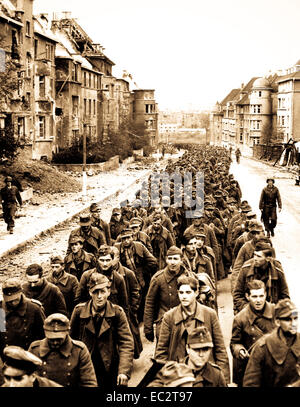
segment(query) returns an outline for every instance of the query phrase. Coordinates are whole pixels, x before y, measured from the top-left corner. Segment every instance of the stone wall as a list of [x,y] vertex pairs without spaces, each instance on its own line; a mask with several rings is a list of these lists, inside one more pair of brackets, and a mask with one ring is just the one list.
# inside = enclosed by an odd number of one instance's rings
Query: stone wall
[[[91,171],[94,172],[104,172],[116,169],[119,167],[119,156],[117,155],[113,157],[111,157],[108,161],[101,163],[87,164],[86,167],[87,172]],[[84,165],[80,164],[53,164],[53,166],[56,166],[59,170],[77,172],[81,172]]]

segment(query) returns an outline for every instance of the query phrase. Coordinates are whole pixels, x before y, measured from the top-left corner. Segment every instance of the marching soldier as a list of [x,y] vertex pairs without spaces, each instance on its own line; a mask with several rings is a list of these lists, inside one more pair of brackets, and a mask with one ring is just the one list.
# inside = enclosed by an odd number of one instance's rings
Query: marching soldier
[[85,344],[80,341],[72,339],[69,334],[70,328],[69,318],[62,314],[56,313],[47,317],[44,322],[44,326],[45,338],[31,343],[29,351],[40,358],[44,363],[37,368],[37,373],[43,377],[54,381],[65,387],[97,387],[97,382],[95,373],[90,354]]

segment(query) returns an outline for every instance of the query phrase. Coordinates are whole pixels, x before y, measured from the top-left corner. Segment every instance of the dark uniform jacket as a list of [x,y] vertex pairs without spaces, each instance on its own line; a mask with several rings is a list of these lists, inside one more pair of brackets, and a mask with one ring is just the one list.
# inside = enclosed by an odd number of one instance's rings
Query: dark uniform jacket
[[111,244],[111,240],[110,229],[108,223],[104,221],[104,220],[100,218],[99,220],[93,219],[92,220],[92,226],[93,226],[99,229],[103,234],[105,238],[106,242],[106,244],[110,246]]
[[[173,360],[178,361],[186,356],[186,352],[187,332],[184,323],[181,304],[165,313],[160,330],[160,334],[154,357],[155,360],[165,362],[169,360]],[[195,322],[195,327],[206,326],[211,335],[214,346],[212,353],[212,361],[218,364],[218,365],[222,370],[227,382],[230,380],[229,366],[229,362],[219,321],[216,312],[210,308],[197,302],[195,314],[194,318]]]
[[178,296],[177,285],[177,279],[182,275],[188,276],[193,274],[182,265],[178,274],[170,273],[168,266],[167,267],[155,273],[151,280],[148,292],[146,298],[144,313],[144,333],[153,333],[153,324],[161,322],[163,317],[166,312],[180,303]]
[[75,276],[64,271],[62,275],[58,280],[52,274],[46,279],[51,283],[57,286],[62,293],[64,297],[68,313],[68,317],[70,317],[75,306],[79,301],[78,294],[79,282]]
[[[157,261],[153,255],[147,249],[142,243],[133,241],[132,245],[133,247],[133,255],[136,268],[134,271],[140,287],[145,287],[145,277],[150,280],[153,274],[157,271],[158,265]],[[120,255],[120,261],[122,265],[131,269],[127,264],[125,255],[124,250],[121,243],[115,243],[115,247],[117,247],[119,251]]]
[[158,266],[160,270],[166,266],[166,255],[168,250],[171,246],[176,245],[171,233],[164,227],[162,225],[157,233],[151,224],[146,230],[146,232],[149,237],[153,251],[152,252],[155,257],[158,261]]
[[109,301],[107,303],[103,321],[99,332],[95,332],[91,309],[92,301],[80,304],[75,307],[70,321],[71,329],[70,336],[84,342],[91,354],[96,346],[98,348],[106,371],[110,370],[112,364],[117,364],[118,368],[118,374],[125,374],[130,378],[133,362],[134,344],[133,339],[125,313],[122,308],[117,305],[113,304]]
[[11,345],[19,346],[27,350],[29,346],[33,341],[43,338],[45,336],[43,326],[45,316],[42,305],[37,301],[29,299],[24,296],[23,294],[21,302],[15,310],[6,310],[4,301],[2,304],[2,308],[0,308],[3,312],[1,314],[5,315],[5,322],[0,333],[0,354],[2,354],[4,347]]
[[213,363],[209,362],[207,362],[204,368],[201,372],[195,372],[195,382],[193,383],[193,387],[227,387],[225,378],[223,373],[220,367],[217,365]]
[[248,260],[252,259],[255,249],[255,245],[253,241],[253,239],[251,239],[243,244],[238,253],[233,265],[231,279],[231,283],[232,293],[233,293],[238,276],[241,269],[244,263]]
[[[195,381],[194,383],[193,381],[193,387],[227,387],[224,375],[222,372],[221,368],[217,365],[213,363],[209,362],[207,362],[203,369],[200,371],[194,371]],[[188,364],[188,355],[183,361],[183,363]]]
[[79,282],[82,275],[86,270],[90,270],[96,266],[96,260],[93,254],[87,252],[83,250],[82,251],[82,252],[77,262],[72,252],[67,255],[64,260],[65,271],[77,277],[77,278]]
[[43,377],[53,380],[65,387],[97,387],[97,382],[95,373],[90,354],[86,346],[83,342],[73,339],[68,335],[65,343],[57,350],[53,351],[49,346],[46,338],[33,342],[28,350],[40,358],[44,362],[38,369],[38,374]]
[[[213,229],[209,226],[206,224],[200,225],[202,226],[200,227],[204,229],[205,236],[206,235],[204,244],[212,249],[214,253],[216,260],[217,264],[218,263],[219,255],[219,248],[215,233]],[[185,233],[190,233],[197,232],[198,228],[196,228],[192,223],[192,225],[188,227],[185,231]]]
[[[162,226],[164,227],[171,233],[172,237],[173,239],[174,237],[174,232],[173,225],[168,215],[162,214]],[[152,214],[146,218],[143,226],[144,232],[150,226],[153,220],[153,215],[155,214]]]
[[[43,377],[37,376],[36,379],[33,384],[33,388],[44,387],[63,387],[63,386],[53,381]],[[9,387],[9,384],[4,384],[0,387]]]
[[[134,241],[137,241],[141,243],[153,254],[153,250],[151,244],[149,236],[145,232],[141,231],[139,231],[134,239]],[[119,235],[118,238],[116,240],[117,242],[121,242],[121,238]]]
[[235,310],[240,311],[247,305],[247,301],[245,297],[248,282],[257,279],[262,281],[266,284],[267,300],[268,301],[276,304],[280,299],[289,298],[289,291],[281,263],[277,260],[273,259],[269,261],[266,269],[262,271],[254,266],[254,259],[249,259],[242,267],[237,280],[233,294],[234,308]]
[[67,315],[66,303],[63,295],[58,287],[49,282],[44,278],[43,280],[43,284],[41,288],[38,292],[31,289],[30,285],[26,282],[22,287],[23,292],[28,298],[32,298],[41,302],[43,306],[46,317],[54,313],[61,313]]
[[112,241],[113,244],[123,229],[127,228],[129,224],[129,222],[126,222],[121,219],[120,221],[117,221],[112,217],[109,224],[110,233]]
[[243,387],[284,387],[299,379],[296,364],[300,356],[300,334],[297,332],[295,341],[291,347],[288,347],[279,335],[280,328],[277,328],[269,334],[265,335],[257,341],[252,350],[244,376]]
[[267,301],[263,313],[259,316],[261,316],[259,326],[256,323],[258,317],[256,313],[252,310],[249,304],[244,308],[234,317],[232,329],[232,335],[230,344],[231,352],[234,357],[238,357],[240,350],[243,349],[249,350],[256,341],[265,334],[271,332],[275,327],[275,304],[268,303]]
[[265,208],[263,207],[276,207],[276,203],[278,203],[279,208],[282,208],[282,203],[280,194],[278,188],[275,186],[270,187],[266,186],[262,191],[260,198],[259,205],[259,209],[261,210]]
[[200,273],[207,273],[215,285],[215,275],[213,267],[211,258],[199,250],[199,251],[196,252],[195,260],[193,257],[193,259],[189,258],[188,254],[186,250],[187,249],[183,249],[183,263],[185,267],[186,268],[192,272],[197,274]]
[[13,187],[9,188],[6,186],[0,190],[0,200],[2,200],[2,205],[5,206],[9,207],[12,204],[16,204],[18,201],[21,206],[22,204],[22,200],[21,195],[17,187],[13,185],[11,186]]
[[124,266],[119,262],[118,261],[117,267],[116,265],[115,271],[122,276],[125,282],[128,300],[129,313],[136,314],[139,305],[140,297],[140,292],[138,282],[133,271]]
[[72,231],[71,231],[69,239],[68,244],[67,254],[71,253],[70,242],[71,237],[77,235],[75,236],[80,236],[84,239],[83,248],[83,249],[89,253],[96,255],[101,245],[105,244],[105,237],[103,233],[97,228],[92,226],[90,226],[90,231],[89,229],[88,233],[84,233],[81,227],[77,228]]
[[271,332],[275,327],[275,305],[268,302],[266,302],[263,313],[258,316],[251,308],[249,304],[244,308],[234,317],[232,329],[232,335],[230,344],[230,348],[233,356],[233,381],[241,386],[242,384],[244,372],[247,364],[247,359],[239,359],[239,353],[241,349],[245,349],[250,353],[251,349],[255,342],[265,334]]
[[82,276],[79,284],[77,296],[80,302],[84,302],[90,299],[88,284],[90,277],[93,272],[98,272],[107,276],[111,283],[109,300],[114,304],[116,304],[122,307],[128,316],[128,297],[127,293],[126,286],[124,279],[120,274],[113,270],[110,276],[107,275],[103,272],[97,267],[96,268],[86,271]]

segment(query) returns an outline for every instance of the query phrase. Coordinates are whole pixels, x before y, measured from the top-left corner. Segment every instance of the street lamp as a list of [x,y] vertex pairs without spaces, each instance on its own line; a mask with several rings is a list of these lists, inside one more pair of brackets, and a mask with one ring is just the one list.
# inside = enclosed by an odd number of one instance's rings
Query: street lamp
[[84,126],[83,129],[83,168],[82,175],[83,177],[82,192],[83,197],[85,198],[87,194],[87,183],[86,164],[86,126]]

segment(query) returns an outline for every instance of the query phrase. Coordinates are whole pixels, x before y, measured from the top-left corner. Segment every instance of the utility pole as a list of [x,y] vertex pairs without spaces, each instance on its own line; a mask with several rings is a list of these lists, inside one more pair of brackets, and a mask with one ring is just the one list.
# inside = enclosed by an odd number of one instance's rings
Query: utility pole
[[84,127],[83,134],[83,170],[82,174],[83,178],[82,189],[82,193],[83,197],[86,197],[87,193],[87,182],[86,165],[86,132]]

